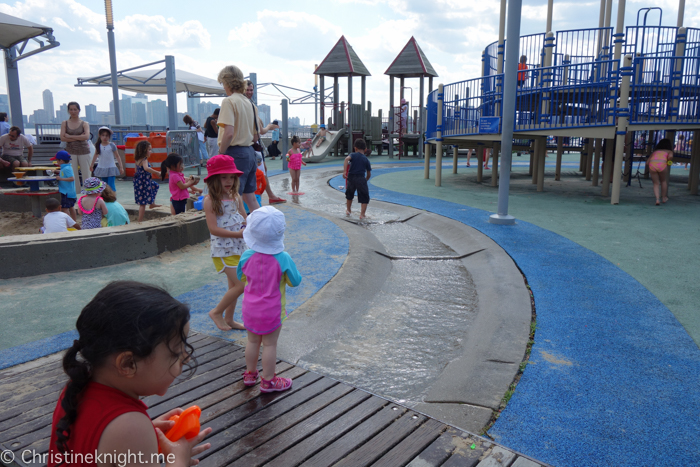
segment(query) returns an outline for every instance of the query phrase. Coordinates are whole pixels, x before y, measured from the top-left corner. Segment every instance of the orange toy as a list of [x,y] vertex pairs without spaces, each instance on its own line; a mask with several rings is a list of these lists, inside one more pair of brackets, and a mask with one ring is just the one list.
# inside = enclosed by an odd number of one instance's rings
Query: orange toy
[[200,430],[200,421],[201,409],[196,405],[188,408],[179,415],[172,416],[169,420],[174,421],[175,425],[164,434],[171,441],[177,441],[184,436],[188,440],[193,438],[199,434]]

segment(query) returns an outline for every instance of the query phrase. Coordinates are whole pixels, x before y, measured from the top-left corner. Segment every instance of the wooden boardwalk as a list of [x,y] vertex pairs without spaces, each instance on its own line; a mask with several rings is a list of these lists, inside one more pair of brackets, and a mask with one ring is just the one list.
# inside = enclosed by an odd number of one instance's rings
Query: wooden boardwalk
[[[200,456],[202,467],[239,466],[366,466],[427,466],[533,467],[542,465],[503,447],[351,386],[284,362],[277,362],[277,373],[294,379],[293,389],[285,392],[262,394],[258,385],[249,388],[243,385],[244,349],[227,341],[194,333],[190,338],[199,366],[192,378],[176,380],[164,397],[148,397],[144,399],[153,418],[175,407],[187,407],[196,403],[202,410],[201,424],[214,430],[207,440],[213,447]],[[20,462],[23,451],[42,453],[48,452],[51,420],[56,401],[66,379],[61,367],[59,354],[46,359],[0,372],[0,449],[14,452],[16,461],[8,463],[5,452],[1,463],[8,466],[38,465]]]

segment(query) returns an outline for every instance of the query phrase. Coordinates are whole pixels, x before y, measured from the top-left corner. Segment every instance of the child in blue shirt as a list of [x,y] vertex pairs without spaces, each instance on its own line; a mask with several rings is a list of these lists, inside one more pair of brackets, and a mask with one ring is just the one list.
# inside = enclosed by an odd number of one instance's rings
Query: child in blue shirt
[[76,211],[74,207],[77,200],[77,195],[75,189],[73,169],[71,165],[71,156],[66,150],[60,150],[53,158],[49,159],[59,161],[60,165],[60,172],[56,179],[58,181],[59,191],[61,195],[61,207],[63,212],[69,214],[74,221],[76,220]]
[[367,206],[370,200],[368,187],[367,183],[371,176],[371,165],[364,153],[366,149],[366,144],[363,139],[359,138],[354,141],[354,152],[347,156],[344,161],[344,173],[343,177],[347,179],[346,184],[346,216],[351,216],[351,207],[356,190],[357,192],[358,201],[361,205],[361,210],[360,219],[365,219]]

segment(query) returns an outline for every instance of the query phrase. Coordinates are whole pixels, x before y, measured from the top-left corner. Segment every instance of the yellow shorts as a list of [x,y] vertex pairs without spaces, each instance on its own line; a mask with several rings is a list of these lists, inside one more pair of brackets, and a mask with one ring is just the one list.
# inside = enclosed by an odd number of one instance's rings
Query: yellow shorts
[[218,273],[223,273],[226,267],[235,268],[239,265],[240,255],[233,255],[228,257],[212,257],[213,262]]

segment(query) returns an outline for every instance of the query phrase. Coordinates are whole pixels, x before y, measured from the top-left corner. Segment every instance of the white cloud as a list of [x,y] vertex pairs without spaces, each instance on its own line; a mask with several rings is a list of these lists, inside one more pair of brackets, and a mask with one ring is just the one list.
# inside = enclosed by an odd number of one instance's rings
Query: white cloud
[[68,29],[71,31],[75,31],[75,29],[70,27],[64,20],[59,17],[54,17],[52,21],[54,23],[58,25]]
[[140,14],[135,14],[115,22],[115,36],[118,31],[119,47],[150,49],[158,46],[170,49],[175,48],[200,48],[209,49],[211,45],[211,35],[199,20],[190,20],[179,24],[170,22],[164,17],[159,15],[151,16]]

